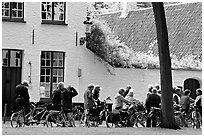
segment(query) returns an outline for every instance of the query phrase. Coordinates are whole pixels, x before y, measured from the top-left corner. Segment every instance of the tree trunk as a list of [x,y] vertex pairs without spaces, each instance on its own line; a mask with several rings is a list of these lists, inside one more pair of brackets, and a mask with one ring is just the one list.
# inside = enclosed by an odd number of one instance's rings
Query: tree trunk
[[161,105],[162,113],[162,127],[164,128],[177,129],[179,128],[176,123],[175,120],[174,116],[173,103],[173,95],[172,80],[171,65],[171,61],[169,51],[168,35],[166,23],[165,14],[163,4],[163,2],[152,2],[155,19],[156,26],[158,45],[159,52],[160,68],[160,74],[161,88],[162,94],[161,92],[161,97],[162,107]]

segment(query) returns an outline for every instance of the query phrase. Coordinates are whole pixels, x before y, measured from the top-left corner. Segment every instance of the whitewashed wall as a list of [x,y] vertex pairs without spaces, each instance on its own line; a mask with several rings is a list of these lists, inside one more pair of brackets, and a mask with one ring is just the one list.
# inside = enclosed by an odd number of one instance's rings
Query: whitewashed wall
[[[40,81],[40,54],[42,50],[51,51],[61,51],[66,52],[65,57],[65,85],[71,84],[78,90],[79,94],[78,96],[74,98],[74,102],[83,102],[83,94],[86,89],[88,84],[91,83],[98,84],[102,87],[101,96],[100,98],[103,99],[109,96],[113,99],[119,88],[124,87],[124,89],[127,85],[131,85],[135,90],[135,97],[143,101],[149,84],[155,84],[159,83],[159,70],[124,69],[120,68],[113,68],[109,66],[105,65],[107,63],[102,62],[89,50],[84,46],[76,46],[76,32],[78,32],[78,37],[84,37],[84,27],[83,22],[86,16],[86,3],[76,2],[71,3],[67,3],[67,26],[61,25],[57,25],[41,24],[41,2],[25,2],[25,19],[26,23],[6,22],[2,22],[2,48],[15,49],[19,49],[23,50],[23,58],[22,79],[28,79],[29,73],[29,67],[28,62],[31,61],[32,63],[32,68],[31,75],[32,81],[31,85],[29,89],[32,102],[33,101],[39,101],[40,99],[39,95]],[[184,80],[185,79],[191,77],[197,77],[201,78],[202,72],[200,71],[173,71],[173,85],[182,85]],[[35,34],[35,44],[32,44],[32,32],[34,28]],[[82,73],[81,77],[78,77],[78,68],[82,69]],[[111,70],[111,74],[107,69],[107,68]]]

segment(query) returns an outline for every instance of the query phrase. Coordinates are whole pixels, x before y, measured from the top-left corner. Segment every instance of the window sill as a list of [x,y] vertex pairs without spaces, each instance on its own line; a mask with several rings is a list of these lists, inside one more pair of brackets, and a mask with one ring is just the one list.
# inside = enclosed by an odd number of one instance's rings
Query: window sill
[[69,24],[67,24],[63,21],[44,21],[44,20],[40,23],[43,24],[56,25],[63,25],[67,26]]
[[25,23],[27,22],[23,20],[13,19],[2,19],[2,23],[3,21],[6,22],[14,22],[21,23]]

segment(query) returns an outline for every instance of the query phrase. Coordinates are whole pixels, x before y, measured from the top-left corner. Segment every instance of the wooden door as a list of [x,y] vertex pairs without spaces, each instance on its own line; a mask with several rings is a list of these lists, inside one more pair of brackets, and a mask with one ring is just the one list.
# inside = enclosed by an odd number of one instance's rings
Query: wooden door
[[16,96],[15,89],[16,85],[20,84],[21,82],[22,66],[21,62],[22,52],[18,50],[14,50],[8,49],[4,50],[3,48],[2,61],[2,115],[5,113],[3,113],[5,108],[4,107],[6,103],[7,105],[7,111],[6,115],[9,116],[11,115],[11,108],[15,103],[15,94]]

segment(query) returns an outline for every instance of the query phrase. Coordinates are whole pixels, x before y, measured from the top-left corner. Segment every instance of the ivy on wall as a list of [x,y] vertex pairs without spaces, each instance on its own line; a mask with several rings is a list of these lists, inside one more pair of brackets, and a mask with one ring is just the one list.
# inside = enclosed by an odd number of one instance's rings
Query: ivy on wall
[[[105,22],[97,19],[98,18],[94,18],[90,36],[89,40],[87,44],[87,48],[89,49],[109,64],[114,67],[131,68],[159,68],[159,59],[158,55],[154,55],[151,49],[152,46],[156,45],[157,41],[154,41],[154,43],[150,43],[149,47],[150,47],[148,52],[147,53],[141,52],[137,52],[133,51],[130,47],[126,46],[125,43],[119,41],[118,39],[111,30]],[[187,55],[183,57],[178,59],[176,56],[172,55],[171,54],[172,69],[178,69],[197,70],[201,70],[202,68],[202,54],[198,57],[194,55]]]

